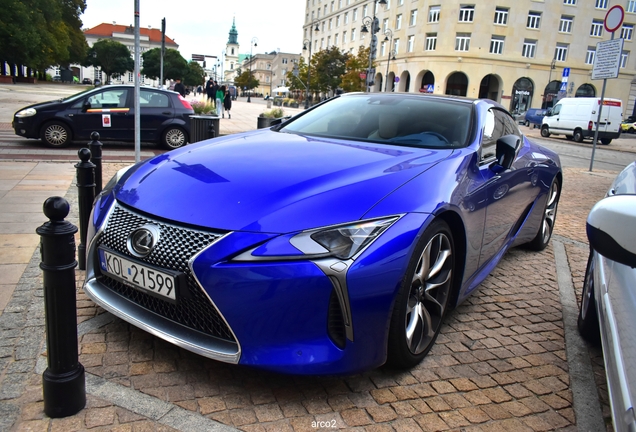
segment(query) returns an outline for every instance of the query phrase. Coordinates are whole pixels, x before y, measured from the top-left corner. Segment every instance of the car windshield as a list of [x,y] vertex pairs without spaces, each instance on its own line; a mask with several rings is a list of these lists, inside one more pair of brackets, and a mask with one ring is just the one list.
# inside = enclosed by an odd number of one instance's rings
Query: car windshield
[[279,131],[284,132],[331,138],[388,143],[396,145],[437,148],[456,148],[465,146],[470,128],[472,105],[465,102],[422,96],[364,94],[339,97],[317,107],[286,124]]
[[95,90],[91,88],[67,97],[61,99],[59,100],[70,102],[74,101],[83,96],[87,93],[92,91]]

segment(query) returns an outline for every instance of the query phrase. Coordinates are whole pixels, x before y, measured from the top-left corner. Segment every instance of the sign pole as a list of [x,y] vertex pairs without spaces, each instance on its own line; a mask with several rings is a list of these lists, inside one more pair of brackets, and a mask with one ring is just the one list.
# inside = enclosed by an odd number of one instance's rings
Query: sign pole
[[135,76],[134,89],[134,116],[135,138],[134,142],[135,152],[135,161],[137,164],[140,160],[140,103],[139,99],[140,95],[140,0],[134,0],[134,24],[135,22],[134,39],[135,50],[134,57],[134,72]]
[[[607,80],[606,77],[603,81],[601,96],[598,112],[596,125],[594,134],[592,151],[589,170],[592,173],[595,154],[598,138],[599,128],[604,100],[604,97],[606,89]],[[612,41],[614,38],[614,32],[612,32],[611,39]]]

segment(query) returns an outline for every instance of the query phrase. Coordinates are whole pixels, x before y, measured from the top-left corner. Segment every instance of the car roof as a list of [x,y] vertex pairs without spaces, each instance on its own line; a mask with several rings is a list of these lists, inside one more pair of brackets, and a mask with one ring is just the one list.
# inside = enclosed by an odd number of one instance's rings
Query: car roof
[[[99,87],[99,89],[117,88],[121,88],[134,89],[136,85],[126,84],[107,84],[109,85],[104,85]],[[152,87],[146,86],[141,86],[140,89],[143,90],[150,90],[163,92],[168,93],[179,94],[176,92],[171,90]]]

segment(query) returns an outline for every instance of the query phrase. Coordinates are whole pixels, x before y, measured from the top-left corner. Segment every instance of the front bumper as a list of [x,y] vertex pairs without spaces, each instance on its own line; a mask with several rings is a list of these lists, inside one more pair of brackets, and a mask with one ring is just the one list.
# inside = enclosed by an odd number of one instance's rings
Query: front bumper
[[39,138],[37,131],[35,130],[33,118],[31,117],[24,117],[22,118],[14,117],[12,123],[12,127],[16,135],[22,136],[26,138]]
[[[186,260],[193,282],[189,287],[197,297],[194,303],[178,313],[186,315],[217,315],[219,329],[196,326],[170,309],[154,298],[149,301],[132,288],[116,286],[100,270],[97,253],[98,246],[103,243],[113,248],[113,241],[106,240],[120,205],[114,204],[105,218],[93,215],[90,219],[98,230],[88,248],[85,290],[88,296],[105,309],[128,322],[176,345],[206,357],[225,362],[253,366],[285,373],[321,375],[351,373],[380,366],[386,359],[387,332],[395,294],[403,277],[413,240],[421,228],[424,216],[405,217],[388,230],[339,276],[327,268],[339,269],[332,262],[303,260],[238,262],[230,260],[233,256],[273,237],[262,234],[235,232],[221,234]],[[186,244],[181,234],[170,233],[181,240],[176,245]],[[130,232],[135,224],[125,224]],[[196,231],[186,227],[175,227],[182,230]],[[155,220],[174,230],[172,225]],[[171,245],[176,252],[182,248]],[[126,253],[122,246],[118,252]],[[135,222],[140,225],[149,221]]]

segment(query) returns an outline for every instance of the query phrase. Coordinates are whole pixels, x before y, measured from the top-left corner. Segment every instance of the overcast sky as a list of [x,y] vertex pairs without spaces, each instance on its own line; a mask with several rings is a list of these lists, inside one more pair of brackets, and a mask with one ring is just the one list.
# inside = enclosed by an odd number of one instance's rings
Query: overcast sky
[[[233,19],[235,17],[241,54],[250,54],[250,41],[255,36],[258,40],[257,47],[253,48],[253,53],[263,53],[277,50],[290,53],[302,53],[302,25],[304,21],[305,5],[304,0],[277,0],[268,2],[259,0],[208,1],[194,0],[175,1],[157,0],[140,0],[140,27],[151,27],[161,29],[161,19],[166,17],[166,35],[177,42],[182,57],[189,61],[193,53],[220,57],[227,43]],[[86,0],[87,8],[82,16],[83,28],[91,28],[103,23],[115,23],[123,25],[134,25],[134,0]]]

